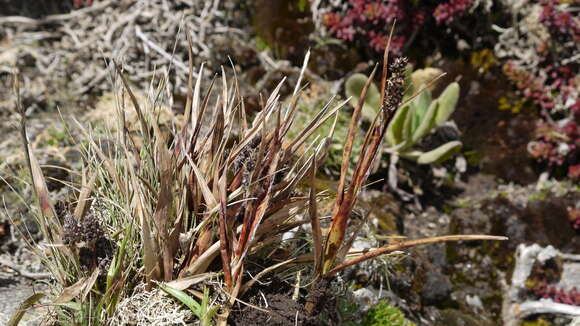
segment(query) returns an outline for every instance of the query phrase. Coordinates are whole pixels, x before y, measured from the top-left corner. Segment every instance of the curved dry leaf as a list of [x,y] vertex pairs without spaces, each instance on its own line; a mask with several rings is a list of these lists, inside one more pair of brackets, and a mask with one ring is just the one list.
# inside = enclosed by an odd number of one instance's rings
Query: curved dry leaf
[[88,293],[95,283],[99,273],[99,269],[97,267],[90,276],[82,278],[74,284],[64,289],[60,295],[52,302],[56,304],[69,302],[78,296],[82,294],[82,299],[84,299]]

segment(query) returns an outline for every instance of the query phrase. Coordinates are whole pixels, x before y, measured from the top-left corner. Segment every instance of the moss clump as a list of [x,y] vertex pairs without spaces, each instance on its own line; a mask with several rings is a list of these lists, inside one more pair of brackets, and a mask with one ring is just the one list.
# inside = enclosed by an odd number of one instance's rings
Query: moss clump
[[526,321],[522,323],[522,326],[551,326],[552,324],[542,318],[539,318],[539,319],[532,321]]
[[392,306],[385,302],[381,302],[367,312],[361,324],[361,325],[366,326],[415,326],[414,323],[405,318],[404,314],[396,307]]

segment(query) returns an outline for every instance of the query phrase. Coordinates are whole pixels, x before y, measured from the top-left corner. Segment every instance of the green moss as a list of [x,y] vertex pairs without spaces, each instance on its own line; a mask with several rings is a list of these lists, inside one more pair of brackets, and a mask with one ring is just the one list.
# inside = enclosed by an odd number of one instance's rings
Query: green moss
[[551,326],[552,324],[542,318],[539,318],[539,319],[532,321],[526,321],[522,323],[522,326]]
[[547,193],[543,192],[536,192],[538,193],[533,193],[528,196],[528,201],[545,200],[547,197]]
[[264,51],[269,49],[269,48],[268,44],[261,38],[262,37],[256,36],[255,40],[256,46],[256,48],[260,51]]
[[449,214],[456,208],[460,209],[461,208],[467,208],[472,207],[474,203],[469,199],[459,199],[455,201],[454,201],[452,207],[446,206],[444,207],[450,207],[448,208],[452,210],[449,212],[446,211],[447,214]]
[[297,9],[301,12],[305,12],[309,3],[308,4],[308,0],[298,0],[296,6],[297,4]]
[[433,325],[440,326],[462,326],[466,325],[473,326],[484,326],[495,325],[485,320],[480,318],[480,316],[471,315],[456,309],[445,309],[440,311],[440,315],[435,324]]
[[406,319],[403,313],[396,307],[392,306],[385,302],[380,302],[367,313],[363,319],[361,325],[368,326],[415,326],[414,323]]
[[475,166],[479,165],[484,158],[484,154],[482,152],[474,150],[469,150],[471,151],[466,151],[465,150],[464,155],[469,165],[474,166]]

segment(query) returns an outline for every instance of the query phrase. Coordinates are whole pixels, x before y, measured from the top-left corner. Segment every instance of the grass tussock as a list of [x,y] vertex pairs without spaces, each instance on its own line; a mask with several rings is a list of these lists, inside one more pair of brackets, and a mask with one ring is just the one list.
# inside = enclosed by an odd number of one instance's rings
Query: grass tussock
[[[379,248],[369,248],[363,252],[350,250],[357,233],[347,239],[351,213],[379,150],[389,124],[402,100],[405,59],[396,59],[388,68],[386,51],[381,76],[381,107],[366,134],[354,169],[350,166],[353,142],[357,131],[366,92],[377,71],[377,66],[362,91],[359,102],[353,113],[344,147],[339,184],[328,231],[323,232],[324,217],[319,216],[317,204],[323,194],[315,189],[315,174],[325,160],[333,134],[338,112],[347,102],[328,101],[311,121],[303,126],[294,125],[296,109],[302,94],[302,76],[308,61],[308,54],[292,95],[284,101],[280,94],[283,79],[262,104],[261,110],[251,118],[246,112],[237,79],[228,77],[223,69],[202,92],[202,77],[195,79],[190,49],[188,92],[182,119],[176,119],[169,125],[160,125],[159,118],[165,98],[166,81],[162,79],[145,104],[138,100],[119,66],[114,66],[119,87],[117,102],[117,132],[108,136],[114,138],[115,148],[110,152],[104,151],[93,131],[77,123],[85,148],[86,164],[82,172],[82,182],[69,209],[56,210],[48,195],[46,183],[26,137],[25,119],[22,113],[22,130],[25,149],[39,205],[38,222],[47,245],[46,250],[36,250],[54,277],[59,294],[52,300],[58,325],[97,325],[110,323],[118,309],[131,306],[125,301],[134,295],[135,288],[149,290],[159,287],[184,304],[207,326],[215,322],[225,326],[231,308],[255,282],[269,273],[296,264],[309,265],[312,272],[308,277],[315,288],[320,281],[329,279],[348,266],[379,256],[418,245],[443,241],[504,238],[484,236],[456,236],[404,241]],[[247,257],[279,240],[281,234],[303,224],[311,224],[311,246],[282,261],[274,261],[248,280],[245,273]],[[306,142],[319,127],[329,120],[334,122],[327,135],[312,142]],[[138,117],[137,132],[127,122],[126,113],[134,109]],[[212,296],[207,288],[202,293],[192,288],[211,279],[214,283]],[[318,302],[308,301],[307,312],[313,312]],[[288,137],[290,128],[298,128],[292,138]],[[204,76],[202,65],[196,75]]]

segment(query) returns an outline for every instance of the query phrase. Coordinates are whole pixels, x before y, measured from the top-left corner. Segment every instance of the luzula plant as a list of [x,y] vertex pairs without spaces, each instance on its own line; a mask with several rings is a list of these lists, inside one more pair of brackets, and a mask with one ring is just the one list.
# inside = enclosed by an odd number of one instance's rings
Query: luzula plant
[[404,101],[405,89],[405,71],[407,63],[407,58],[398,58],[388,67],[389,40],[384,53],[381,82],[377,112],[368,129],[355,167],[349,182],[347,182],[349,165],[352,153],[353,140],[357,130],[368,93],[377,69],[377,65],[363,86],[351,119],[348,136],[345,143],[342,161],[341,173],[334,206],[331,216],[330,229],[325,239],[320,226],[319,218],[317,214],[314,185],[314,169],[312,174],[309,211],[313,236],[314,280],[311,294],[306,302],[306,310],[311,313],[319,309],[321,296],[316,292],[325,291],[328,287],[327,282],[339,272],[349,267],[379,256],[414,247],[427,244],[450,241],[475,240],[507,240],[505,237],[478,235],[454,235],[402,241],[377,248],[367,248],[363,250],[352,250],[352,245],[357,235],[356,231],[346,239],[348,226],[352,224],[351,217],[358,197],[363,188],[374,162],[379,156],[381,144],[397,112],[409,102],[414,100],[424,89],[420,90]]
[[[218,325],[226,325],[230,311],[239,298],[258,280],[273,271],[298,264],[312,264],[313,286],[319,286],[345,268],[372,258],[419,245],[447,241],[476,240],[506,240],[502,237],[479,235],[461,235],[402,241],[382,247],[351,250],[356,234],[347,237],[353,209],[393,118],[404,96],[404,58],[397,58],[390,67],[390,75],[387,79],[387,51],[384,58],[379,106],[368,130],[350,180],[348,170],[352,154],[352,147],[367,92],[377,68],[365,84],[352,117],[342,159],[341,173],[328,233],[323,233],[317,203],[323,195],[316,190],[314,181],[317,168],[324,162],[334,128],[320,141],[307,144],[307,140],[327,119],[336,119],[337,112],[347,102],[335,103],[329,101],[309,123],[293,138],[288,137],[301,93],[300,85],[308,59],[308,53],[296,86],[288,101],[282,102],[279,94],[283,81],[274,89],[260,111],[253,118],[247,115],[236,78],[228,80],[222,68],[221,91],[214,91],[215,78],[203,95],[201,89],[203,67],[199,69],[197,82],[193,80],[193,54],[190,48],[188,92],[183,118],[173,124],[170,142],[158,122],[166,81],[162,81],[148,103],[139,103],[120,68],[115,66],[120,82],[119,89],[123,95],[118,100],[118,128],[115,150],[111,157],[102,151],[93,133],[79,123],[78,127],[87,147],[82,183],[73,202],[76,206],[63,221],[51,201],[41,169],[27,140],[24,109],[18,104],[22,119],[21,130],[27,159],[39,205],[37,219],[45,241],[49,243],[46,251],[30,244],[53,276],[56,293],[52,301],[57,312],[57,325],[107,325],[114,318],[120,301],[130,297],[141,285],[148,290],[159,287],[185,304],[200,318],[203,325],[213,324],[212,316],[219,310]],[[259,250],[268,249],[285,232],[306,223],[312,224],[312,251],[301,251],[283,262],[273,261],[258,274],[246,278],[247,260]],[[95,237],[115,241],[110,245],[106,263],[98,254],[87,264],[82,264],[75,230],[95,230]],[[213,304],[206,289],[200,303],[188,294],[190,288],[209,278],[219,279],[221,286],[212,285]],[[127,124],[126,113],[134,109],[138,116],[137,130]],[[310,297],[305,308],[311,314],[319,303]],[[25,301],[22,307],[31,307],[41,296],[36,295]],[[309,195],[297,191],[300,185],[309,185]],[[23,314],[21,309],[9,325],[16,325]],[[96,212],[100,217],[99,223],[89,223]],[[126,106],[125,98],[130,100],[132,108]]]
[[[452,157],[461,149],[462,145],[460,141],[450,141],[426,152],[417,149],[416,145],[427,135],[446,122],[455,110],[459,95],[459,85],[454,82],[449,84],[438,98],[433,99],[431,91],[427,87],[415,97],[408,100],[403,100],[404,104],[396,113],[386,131],[386,142],[389,147],[388,152],[395,153],[404,158],[415,161],[419,164],[429,164],[442,162]],[[376,86],[371,84],[367,93],[362,112],[365,117],[372,116],[379,102],[380,94]],[[367,78],[364,74],[354,74],[346,82],[346,94],[356,101]],[[416,88],[423,85],[415,85]]]

